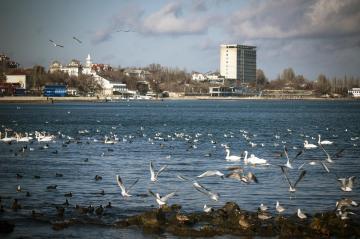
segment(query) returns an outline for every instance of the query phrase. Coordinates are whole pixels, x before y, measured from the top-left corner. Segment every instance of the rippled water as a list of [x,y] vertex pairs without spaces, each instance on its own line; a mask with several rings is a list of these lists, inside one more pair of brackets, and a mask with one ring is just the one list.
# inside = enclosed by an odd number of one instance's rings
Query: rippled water
[[[20,132],[46,131],[56,135],[56,140],[43,149],[45,143],[14,143],[10,145],[0,142],[0,195],[6,210],[0,217],[15,221],[15,232],[8,237],[26,236],[35,237],[89,237],[89,232],[96,237],[126,236],[135,233],[136,237],[149,237],[134,229],[119,229],[85,226],[53,232],[49,224],[31,221],[31,210],[35,209],[53,220],[56,214],[55,206],[65,202],[64,193],[72,192],[74,196],[68,199],[71,205],[105,205],[110,201],[114,207],[106,210],[100,224],[109,225],[119,219],[157,206],[153,197],[147,195],[149,189],[162,195],[175,191],[178,195],[170,199],[170,204],[181,204],[184,211],[201,211],[205,203],[216,208],[228,201],[234,201],[246,210],[256,210],[260,203],[268,205],[273,213],[276,199],[287,208],[286,213],[293,214],[298,207],[307,212],[334,210],[336,200],[346,196],[360,202],[359,186],[357,182],[352,192],[342,192],[336,178],[342,176],[360,176],[359,144],[360,128],[360,101],[148,101],[138,102],[134,102],[43,104],[14,104],[0,105],[0,124],[7,128]],[[334,154],[340,149],[345,148],[342,156],[329,166],[330,173],[325,172],[321,166],[305,164],[306,176],[298,185],[296,193],[289,194],[287,182],[278,166],[254,167],[225,161],[225,152],[221,144],[231,145],[232,154],[238,155],[245,150],[267,160],[272,165],[283,164],[287,161],[280,154],[286,144],[290,157],[294,157],[301,148],[305,139],[316,144],[318,134],[336,143],[325,147],[330,155]],[[215,202],[195,190],[189,182],[182,182],[175,176],[182,175],[193,178],[207,170],[219,170],[227,174],[226,167],[238,164],[243,165],[245,171],[252,171],[258,177],[259,183],[244,184],[234,180],[211,177],[197,180],[208,188],[221,194],[219,202]],[[295,181],[300,172],[296,167],[314,160],[323,160],[327,157],[321,149],[305,151],[294,163],[295,169],[289,172],[291,180]],[[139,177],[139,182],[132,190],[133,197],[126,199],[122,198],[114,176],[119,173],[127,186]],[[157,183],[150,183],[149,161],[153,161],[156,169],[168,164],[167,169],[160,175]],[[115,145],[103,144],[104,136],[116,133],[121,140]],[[13,213],[9,208],[14,198],[18,198],[24,209]],[[243,136],[243,130],[257,146],[253,148]],[[72,217],[78,216],[74,210],[67,210],[65,216]],[[47,185],[58,184],[57,190],[46,190]],[[103,176],[101,181],[94,180],[95,175]],[[17,184],[21,186],[22,192],[16,192]],[[19,152],[26,144],[28,148],[23,152]],[[31,197],[26,197],[26,191],[31,192]],[[20,179],[16,178],[17,173],[24,176]],[[56,177],[56,173],[61,173],[64,177]],[[34,179],[35,174],[41,179]],[[99,194],[104,189],[105,195]],[[78,133],[85,130],[89,133]]]

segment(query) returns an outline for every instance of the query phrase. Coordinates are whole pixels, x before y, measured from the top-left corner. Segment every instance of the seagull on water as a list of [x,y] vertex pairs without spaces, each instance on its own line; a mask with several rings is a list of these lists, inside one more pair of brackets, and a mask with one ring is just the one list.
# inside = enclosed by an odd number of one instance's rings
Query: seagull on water
[[290,192],[294,192],[296,191],[296,187],[299,182],[301,181],[304,176],[305,176],[306,172],[305,170],[302,170],[299,176],[294,185],[293,186],[289,178],[285,168],[287,167],[283,166],[280,166],[281,169],[290,187],[289,190]]
[[63,48],[64,46],[56,43],[52,40],[51,39],[49,40],[55,47],[59,47]]
[[160,170],[156,173],[154,169],[154,167],[152,161],[150,161],[150,168],[151,180],[152,182],[156,182],[158,178],[158,177],[161,173],[162,171],[166,169],[167,165],[164,166],[160,168]]
[[159,205],[160,208],[161,206],[165,205],[169,198],[173,197],[175,194],[175,192],[170,193],[162,197],[157,192],[156,194],[154,193],[150,190],[149,189],[149,193],[156,198],[156,201]]
[[119,186],[121,190],[121,195],[124,197],[128,197],[133,196],[129,194],[130,189],[139,181],[139,178],[137,178],[133,184],[127,189],[126,188],[122,181],[121,177],[118,175],[116,175],[116,179]]
[[197,176],[199,178],[214,176],[218,176],[222,178],[223,180],[224,174],[217,170],[210,170],[208,171],[207,171]]

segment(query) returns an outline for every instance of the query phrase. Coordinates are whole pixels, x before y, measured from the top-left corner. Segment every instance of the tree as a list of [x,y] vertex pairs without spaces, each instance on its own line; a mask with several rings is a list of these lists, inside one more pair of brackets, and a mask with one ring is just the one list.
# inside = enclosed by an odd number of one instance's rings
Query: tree
[[293,69],[291,68],[286,68],[288,69],[284,69],[282,75],[281,74],[281,79],[285,81],[286,82],[291,83],[289,82],[294,82],[295,78],[295,74]]
[[256,84],[261,86],[266,84],[268,81],[268,80],[263,71],[264,70],[258,69],[256,71]]
[[317,79],[315,89],[316,92],[323,95],[326,94],[330,94],[331,92],[331,85],[329,81],[328,80],[325,75],[321,74],[320,74]]

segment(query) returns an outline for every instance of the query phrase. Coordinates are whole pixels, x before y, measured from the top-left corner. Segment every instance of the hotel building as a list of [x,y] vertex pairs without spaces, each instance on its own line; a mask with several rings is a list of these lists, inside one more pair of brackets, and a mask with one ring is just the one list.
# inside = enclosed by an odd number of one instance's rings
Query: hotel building
[[220,45],[220,74],[226,78],[224,79],[236,80],[242,83],[248,83],[256,81],[256,47],[252,46],[240,45],[233,44],[229,45]]

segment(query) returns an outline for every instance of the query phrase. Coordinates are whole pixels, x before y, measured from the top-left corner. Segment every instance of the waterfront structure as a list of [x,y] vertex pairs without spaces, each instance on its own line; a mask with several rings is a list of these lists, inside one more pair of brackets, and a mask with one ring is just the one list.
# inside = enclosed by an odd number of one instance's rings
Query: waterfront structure
[[209,87],[209,92],[210,96],[232,96],[234,93],[234,87],[217,86],[215,87]]
[[231,44],[230,45],[222,44],[220,47],[220,74],[226,78],[224,79],[232,80],[236,81],[242,84],[247,83],[256,82],[256,47],[254,46],[241,45]]
[[43,95],[49,97],[62,97],[66,96],[67,92],[67,90],[66,86],[62,85],[48,85],[46,86],[45,86],[43,91]]
[[24,74],[10,74],[6,75],[6,83],[14,84],[18,84],[21,88],[26,89],[26,80],[27,76]]
[[348,90],[348,93],[354,97],[360,97],[360,88],[353,88],[350,90]]

